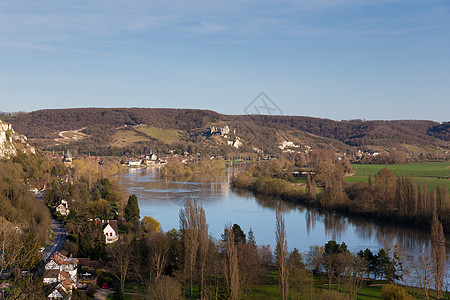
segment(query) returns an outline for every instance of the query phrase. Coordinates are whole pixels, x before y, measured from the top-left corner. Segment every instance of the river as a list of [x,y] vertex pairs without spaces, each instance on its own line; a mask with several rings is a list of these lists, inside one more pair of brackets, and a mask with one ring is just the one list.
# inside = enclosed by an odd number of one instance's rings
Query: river
[[[213,177],[202,177],[186,181],[166,181],[160,178],[158,169],[130,169],[118,175],[118,180],[121,185],[127,188],[130,194],[136,194],[138,198],[141,216],[151,216],[160,222],[164,231],[174,228],[179,229],[179,212],[186,200],[195,199],[201,203],[205,209],[210,235],[218,240],[223,233],[225,224],[229,222],[239,224],[246,235],[251,227],[258,244],[269,245],[274,249],[275,241],[275,213],[277,208],[281,209],[284,213],[288,244],[291,250],[295,247],[302,253],[308,252],[310,246],[317,245],[323,245],[330,240],[335,240],[340,243],[345,242],[352,253],[368,248],[375,252],[387,245],[392,245],[396,243],[400,246],[403,258],[409,261],[429,251],[430,245],[430,231],[416,228],[410,228],[377,222],[368,221],[361,218],[351,218],[331,213],[320,213],[313,209],[309,209],[267,197],[254,197],[251,192],[235,191],[230,188],[229,182],[232,175],[238,170],[228,169],[221,176]],[[447,275],[450,268],[450,250],[447,246]]]

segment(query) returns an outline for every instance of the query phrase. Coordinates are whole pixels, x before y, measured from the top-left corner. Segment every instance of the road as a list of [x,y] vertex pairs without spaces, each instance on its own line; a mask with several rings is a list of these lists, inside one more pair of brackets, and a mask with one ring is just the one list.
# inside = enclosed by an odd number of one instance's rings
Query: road
[[43,251],[43,255],[42,255],[45,262],[47,262],[53,254],[57,251],[61,251],[64,245],[67,233],[62,224],[52,218],[52,222],[51,226],[54,232],[54,237],[52,243]]

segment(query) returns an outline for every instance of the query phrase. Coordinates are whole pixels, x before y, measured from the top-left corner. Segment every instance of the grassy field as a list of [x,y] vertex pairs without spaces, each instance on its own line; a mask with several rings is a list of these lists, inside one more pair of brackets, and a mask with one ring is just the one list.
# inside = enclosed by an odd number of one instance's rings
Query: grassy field
[[116,147],[123,147],[128,146],[135,142],[148,141],[150,141],[150,139],[146,137],[142,136],[135,132],[130,130],[118,130],[114,135],[112,138],[111,146]]
[[344,179],[348,182],[354,182],[367,181],[370,174],[374,182],[374,177],[378,171],[385,167],[392,170],[397,176],[406,175],[413,177],[416,182],[427,183],[428,189],[435,189],[438,184],[446,184],[450,189],[450,179],[438,179],[442,177],[450,177],[450,162],[434,162],[430,163],[419,163],[399,165],[351,165],[356,171],[355,175]]
[[[248,294],[246,299],[253,300],[265,299],[266,300],[276,300],[280,299],[277,270],[269,270],[267,276],[266,283],[257,285],[254,286],[252,292]],[[371,281],[370,285],[362,286],[358,291],[357,300],[368,300],[381,299],[382,289],[387,283],[384,281],[378,280],[376,281]],[[329,290],[328,289],[327,279],[322,276],[316,274],[314,277],[314,285],[306,290],[303,291],[303,297],[300,299],[313,299],[323,291]],[[145,299],[146,292],[144,287],[130,284],[126,284],[124,299],[129,300],[136,300]],[[417,300],[425,299],[421,290],[413,287],[403,287]],[[197,299],[198,293],[198,288],[195,284],[193,288],[194,299]],[[341,285],[341,292],[345,295],[349,296],[349,293],[344,285]],[[185,286],[185,299],[189,299],[188,286]],[[434,292],[430,291],[430,299],[436,299]],[[337,285],[333,282],[332,287],[333,290],[337,290]],[[113,294],[110,294],[107,299],[113,299]],[[212,291],[210,295],[215,295]]]
[[168,144],[169,144],[180,141],[180,135],[179,131],[175,130],[165,130],[160,128],[144,126],[139,126],[141,127],[136,128],[136,130],[145,134],[146,135],[151,137],[162,141]]

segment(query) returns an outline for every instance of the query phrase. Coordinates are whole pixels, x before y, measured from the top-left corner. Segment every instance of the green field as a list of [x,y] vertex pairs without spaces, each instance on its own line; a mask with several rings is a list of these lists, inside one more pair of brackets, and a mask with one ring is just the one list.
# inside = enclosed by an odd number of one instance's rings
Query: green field
[[[261,274],[263,283],[257,284],[253,286],[252,292],[248,293],[246,299],[251,300],[267,299],[268,300],[276,300],[280,299],[280,294],[278,282],[279,278],[277,269],[269,269],[265,275]],[[363,285],[358,291],[357,300],[370,300],[381,299],[382,289],[388,283],[384,280],[368,280],[367,285]],[[315,274],[313,286],[309,288],[305,288],[303,297],[300,299],[314,299],[324,291],[328,290],[328,279],[323,275]],[[137,300],[146,299],[147,287],[139,284],[126,283],[125,287],[124,300]],[[411,295],[418,300],[424,300],[425,298],[421,290],[415,287],[402,286]],[[349,292],[344,280],[341,286],[341,293],[349,297]],[[199,294],[198,285],[193,285],[193,299],[198,299]],[[190,299],[189,294],[189,286],[184,286],[185,299]],[[430,299],[436,299],[434,292],[430,289]],[[337,283],[333,281],[331,289],[337,290]],[[214,299],[214,291],[210,290],[210,299]],[[109,294],[107,299],[114,299],[113,294]],[[290,293],[293,293],[292,287],[290,287]],[[289,299],[292,299],[290,294]]]
[[150,139],[144,136],[142,136],[135,132],[130,130],[119,130],[115,132],[114,136],[112,136],[110,145],[114,147],[123,147],[131,145],[132,143],[141,142],[145,142],[150,141]]
[[176,130],[167,130],[155,127],[141,126],[137,128],[136,129],[136,130],[143,133],[148,136],[162,141],[168,144],[169,144],[180,141],[180,132]]
[[377,172],[383,168],[391,169],[397,176],[406,175],[413,177],[416,182],[427,183],[428,189],[435,189],[438,184],[446,184],[450,189],[450,179],[438,179],[442,177],[450,177],[450,162],[434,162],[430,163],[418,163],[399,165],[365,165],[355,164],[351,166],[356,170],[356,174],[345,179],[348,182],[359,182],[363,181],[367,182],[370,174],[374,182],[374,177]]

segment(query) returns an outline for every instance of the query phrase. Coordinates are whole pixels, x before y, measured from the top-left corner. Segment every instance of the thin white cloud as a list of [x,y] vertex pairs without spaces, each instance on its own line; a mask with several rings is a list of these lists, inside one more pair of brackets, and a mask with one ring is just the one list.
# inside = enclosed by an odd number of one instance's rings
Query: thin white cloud
[[197,35],[214,34],[221,33],[228,30],[230,28],[227,26],[225,26],[215,22],[202,22],[199,24],[191,27],[187,29],[192,33]]
[[[164,1],[160,0],[150,1],[138,0],[126,2],[116,0],[74,1],[43,0],[34,2],[15,0],[0,2],[0,40],[4,46],[8,44],[32,48],[28,45],[35,45],[35,49],[70,48],[102,43],[106,40],[110,43],[121,43],[131,36],[147,36],[164,32],[171,38],[182,35],[190,36],[213,35],[240,38],[246,35],[335,36],[340,34],[344,36],[363,35],[399,35],[411,30],[419,30],[428,26],[438,26],[432,18],[437,12],[423,12],[418,16],[386,17],[378,18],[376,14],[377,5],[407,2],[400,0],[302,0],[233,0],[218,2],[206,0],[182,0]],[[345,15],[345,9],[374,8],[373,18],[364,20],[348,20],[344,17],[338,20],[328,20],[322,16],[330,11]],[[432,24],[419,24],[428,22]]]

